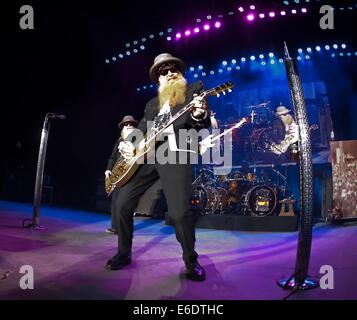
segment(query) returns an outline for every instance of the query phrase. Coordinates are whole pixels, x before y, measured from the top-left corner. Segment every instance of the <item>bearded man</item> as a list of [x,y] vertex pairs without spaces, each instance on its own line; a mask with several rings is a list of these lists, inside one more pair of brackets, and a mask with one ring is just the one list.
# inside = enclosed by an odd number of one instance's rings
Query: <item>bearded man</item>
[[[195,233],[193,215],[190,206],[190,197],[193,178],[193,164],[189,163],[182,164],[178,163],[161,163],[157,161],[153,164],[146,163],[141,165],[132,178],[123,186],[119,189],[113,213],[118,236],[118,251],[107,263],[107,268],[111,270],[118,270],[131,263],[132,255],[133,223],[133,213],[142,194],[160,178],[167,201],[169,216],[175,227],[176,238],[181,245],[183,253],[183,258],[186,268],[186,276],[190,279],[196,281],[205,281],[205,271],[198,261],[198,255],[195,250]],[[184,75],[186,66],[182,60],[167,53],[162,53],[155,58],[154,63],[151,67],[149,73],[152,81],[159,84],[158,91],[158,96],[150,100],[146,105],[144,115],[139,124],[137,130],[141,130],[144,135],[147,131],[148,121],[157,127],[174,115],[188,103],[193,102],[193,108],[179,118],[170,127],[174,137],[177,142],[180,129],[192,129],[208,128],[210,124],[210,118],[206,102],[199,94],[203,91],[203,84],[199,82],[188,85]],[[127,141],[119,143],[119,150],[126,159],[135,156],[135,148],[130,137]],[[170,143],[168,152],[173,152],[177,160],[180,152],[185,152]]]

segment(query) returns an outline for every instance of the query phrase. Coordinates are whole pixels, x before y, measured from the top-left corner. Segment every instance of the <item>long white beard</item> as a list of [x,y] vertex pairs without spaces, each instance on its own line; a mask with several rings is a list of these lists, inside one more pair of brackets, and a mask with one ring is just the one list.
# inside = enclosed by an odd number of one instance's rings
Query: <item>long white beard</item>
[[178,78],[169,82],[165,82],[159,85],[158,92],[160,108],[166,103],[169,102],[170,106],[174,107],[181,104],[185,101],[186,97],[186,93],[187,83],[186,79],[181,75],[179,75]]

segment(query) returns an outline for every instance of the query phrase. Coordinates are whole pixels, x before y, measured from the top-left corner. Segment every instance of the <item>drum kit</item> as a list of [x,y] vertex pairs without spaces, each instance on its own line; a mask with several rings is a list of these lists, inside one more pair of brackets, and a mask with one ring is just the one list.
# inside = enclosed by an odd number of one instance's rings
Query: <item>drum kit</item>
[[[201,169],[192,186],[191,201],[192,209],[198,211],[202,214],[233,214],[257,216],[263,216],[274,215],[278,200],[284,198],[286,187],[286,179],[281,173],[273,168],[262,170],[258,174],[255,167],[253,172],[245,172],[242,166],[243,171],[234,170],[228,175],[214,175],[213,171],[205,168]],[[277,177],[283,179],[271,179],[273,171],[278,172]],[[268,170],[272,172],[267,174]]]
[[[258,165],[253,159],[253,173],[249,169],[248,161],[243,160],[241,170],[233,170],[227,175],[215,175],[212,168],[202,168],[199,172],[192,186],[191,206],[193,210],[198,210],[202,214],[233,214],[257,216],[267,216],[276,214],[275,210],[279,200],[284,198],[286,194],[286,180],[285,176],[275,169],[273,164]],[[284,138],[284,128],[280,127],[274,112],[268,107],[269,101],[257,105],[246,107],[250,109],[249,122],[249,129],[245,137],[239,144],[243,144],[243,150],[236,151],[240,154],[245,155],[250,159],[252,153],[258,156],[262,153],[269,155],[271,154],[270,148],[272,144]],[[221,127],[226,128],[234,126],[234,124],[221,124]]]

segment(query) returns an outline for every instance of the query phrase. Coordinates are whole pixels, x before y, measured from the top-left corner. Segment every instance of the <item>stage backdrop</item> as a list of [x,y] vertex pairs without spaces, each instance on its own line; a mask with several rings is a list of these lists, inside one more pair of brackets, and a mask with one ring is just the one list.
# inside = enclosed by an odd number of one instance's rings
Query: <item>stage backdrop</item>
[[357,218],[357,140],[352,140],[350,141],[335,141],[330,143],[332,159],[333,181],[333,197],[335,218]]

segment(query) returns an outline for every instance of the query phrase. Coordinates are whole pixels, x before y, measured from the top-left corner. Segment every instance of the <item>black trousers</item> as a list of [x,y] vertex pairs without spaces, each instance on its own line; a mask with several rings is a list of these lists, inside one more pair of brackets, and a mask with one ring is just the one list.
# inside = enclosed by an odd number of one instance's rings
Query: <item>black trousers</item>
[[186,263],[193,262],[197,259],[197,254],[194,249],[195,243],[195,231],[194,227],[193,214],[190,208],[190,200],[192,181],[192,165],[188,164],[167,164],[163,165],[157,164],[142,164],[138,170],[128,183],[114,191],[112,202],[112,215],[114,226],[118,234],[118,248],[121,253],[126,254],[131,254],[133,233],[133,214],[141,196],[144,192],[160,178],[167,201],[168,207],[168,213],[175,226],[176,237],[182,248],[183,252],[183,258]]

